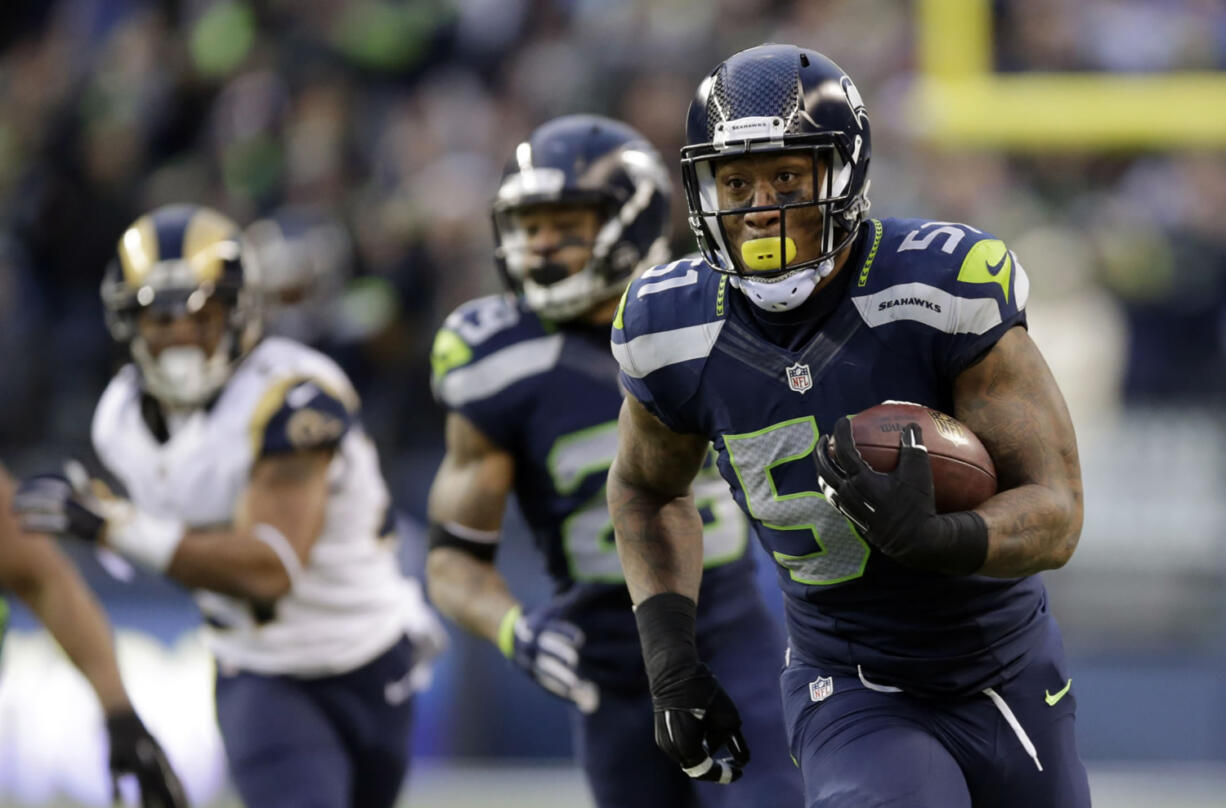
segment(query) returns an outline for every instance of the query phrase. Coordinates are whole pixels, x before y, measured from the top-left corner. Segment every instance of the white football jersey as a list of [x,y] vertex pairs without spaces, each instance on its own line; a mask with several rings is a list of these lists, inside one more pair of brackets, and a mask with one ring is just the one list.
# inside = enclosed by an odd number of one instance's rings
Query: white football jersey
[[[423,600],[418,582],[400,573],[393,530],[388,531],[390,500],[373,443],[356,422],[343,434],[329,470],[329,496],[323,528],[291,590],[276,602],[271,614],[256,615],[250,602],[199,589],[195,598],[209,625],[208,641],[221,669],[234,668],[260,673],[317,676],[347,672],[377,657],[407,632],[424,652],[439,647],[441,628]],[[310,390],[324,390],[355,410],[357,397],[343,371],[325,355],[291,340],[267,337],[239,364],[210,409],[199,409],[174,424],[168,441],[159,443],[142,414],[138,370],[131,364],[120,370],[100,398],[91,430],[96,453],[126,488],[132,503],[151,514],[181,520],[190,528],[214,528],[232,524],[273,413],[296,404]],[[311,428],[310,418],[288,429]]]

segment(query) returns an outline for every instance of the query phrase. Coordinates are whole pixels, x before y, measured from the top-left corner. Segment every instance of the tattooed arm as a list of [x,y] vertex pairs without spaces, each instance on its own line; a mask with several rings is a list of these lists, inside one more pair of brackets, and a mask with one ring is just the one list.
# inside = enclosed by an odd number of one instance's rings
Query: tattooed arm
[[955,415],[979,436],[996,464],[1000,491],[975,510],[985,519],[989,534],[988,558],[978,573],[998,577],[1016,577],[1063,566],[1073,554],[1081,531],[1083,506],[1079,461],[1073,427],[1064,400],[1043,358],[1024,328],[1016,327],[1007,332],[983,359],[961,373],[954,384]]
[[[501,525],[508,495],[514,482],[514,462],[511,454],[493,444],[470,420],[455,412],[448,415],[446,426],[446,454],[434,480],[429,497],[429,517],[433,524],[447,526],[453,531],[463,531],[466,536],[485,535],[494,540]],[[435,546],[429,551],[426,567],[427,589],[436,607],[467,630],[496,643],[503,618],[518,604],[491,560],[485,560],[455,546]]]
[[615,532],[618,552],[634,604],[662,592],[675,592],[697,601],[702,569],[702,522],[694,504],[691,483],[701,466],[709,447],[706,437],[675,433],[649,413],[635,398],[625,397],[619,417],[619,450],[608,477],[608,501]]

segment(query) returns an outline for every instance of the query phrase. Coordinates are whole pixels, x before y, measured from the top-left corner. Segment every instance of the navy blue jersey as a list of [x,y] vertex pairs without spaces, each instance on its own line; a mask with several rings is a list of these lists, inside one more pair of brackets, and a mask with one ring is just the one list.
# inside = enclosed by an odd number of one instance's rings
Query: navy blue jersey
[[848,264],[838,300],[814,334],[788,350],[767,339],[767,328],[739,292],[698,258],[650,269],[628,289],[613,327],[613,346],[625,388],[672,430],[708,436],[718,452],[718,467],[775,561],[784,592],[793,652],[831,669],[855,671],[858,665],[870,679],[933,694],[976,692],[1016,673],[1048,624],[1044,588],[1036,576],[1012,580],[948,576],[906,568],[874,550],[820,494],[811,454],[820,434],[832,429],[837,419],[889,399],[917,402],[950,413],[954,379],[1011,328],[1024,325],[1029,284],[1023,268],[1002,241],[966,225],[920,220],[885,219],[866,222]]
[[[463,305],[445,321],[434,343],[434,394],[448,409],[459,413],[515,458],[514,492],[559,594],[569,602],[569,616],[593,637],[609,640],[618,635],[630,649],[630,664],[636,671],[642,668],[628,594],[616,550],[606,502],[605,481],[617,447],[617,418],[622,399],[616,362],[609,353],[607,329],[547,323],[511,295],[480,298]],[[716,471],[713,452],[710,462],[694,483],[695,495],[705,526],[704,620],[719,619],[711,610],[736,610],[737,592],[752,591],[752,556],[747,553],[749,527]],[[607,623],[598,615],[613,615]]]

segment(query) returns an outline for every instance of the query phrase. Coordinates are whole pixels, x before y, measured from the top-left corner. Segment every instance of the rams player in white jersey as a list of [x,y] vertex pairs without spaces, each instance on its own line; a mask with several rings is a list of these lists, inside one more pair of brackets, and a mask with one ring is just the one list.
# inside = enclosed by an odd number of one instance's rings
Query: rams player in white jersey
[[358,422],[358,399],[344,373],[329,358],[294,341],[261,335],[257,270],[234,222],[206,207],[175,205],[158,208],[134,222],[123,234],[101,289],[110,331],[135,360],[117,373],[98,404],[92,427],[93,445],[104,464],[126,488],[128,499],[98,495],[45,477],[40,509],[63,511],[70,534],[105,545],[195,591],[217,664],[216,708],[232,777],[244,802],[262,808],[377,808],[394,805],[407,769],[412,694],[427,675],[422,663],[442,645],[439,626],[423,603],[417,582],[400,574],[389,499],[374,446]]

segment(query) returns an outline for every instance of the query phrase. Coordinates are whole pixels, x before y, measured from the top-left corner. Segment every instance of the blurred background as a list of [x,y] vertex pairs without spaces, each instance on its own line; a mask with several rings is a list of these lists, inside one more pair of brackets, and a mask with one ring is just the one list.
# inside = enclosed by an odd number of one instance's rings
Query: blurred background
[[[825,51],[855,78],[873,120],[872,213],[967,222],[1007,240],[1031,274],[1030,329],[1060,381],[1078,430],[1087,498],[1081,546],[1069,567],[1045,576],[1065,635],[1080,711],[1078,731],[1099,806],[1226,806],[1226,226],[1226,4],[1219,0],[28,0],[3,0],[0,21],[0,457],[17,474],[48,469],[68,455],[91,459],[87,431],[95,401],[120,360],[104,328],[97,286],[121,230],[146,209],[176,200],[211,204],[246,225],[266,251],[277,298],[271,327],[327,350],[353,377],[401,514],[406,569],[421,569],[425,494],[442,452],[442,414],[429,395],[428,347],[434,330],[457,303],[497,290],[488,211],[502,163],[531,128],[559,113],[596,112],[622,118],[651,138],[675,169],[687,102],[702,75],[739,48],[779,40]],[[585,805],[586,795],[569,757],[566,713],[485,645],[458,634],[418,703],[412,805]],[[74,553],[113,618],[133,698],[202,805],[232,805],[212,713],[210,665],[196,634],[196,610],[182,590],[147,577],[120,584],[81,552]],[[105,805],[103,741],[90,691],[19,605],[0,663],[0,805]],[[521,527],[512,519],[500,559],[516,593],[531,603],[548,586]],[[674,244],[679,254],[695,248],[676,192]],[[761,564],[763,588],[777,605],[773,569]]]

